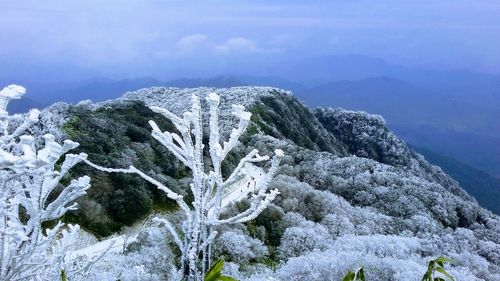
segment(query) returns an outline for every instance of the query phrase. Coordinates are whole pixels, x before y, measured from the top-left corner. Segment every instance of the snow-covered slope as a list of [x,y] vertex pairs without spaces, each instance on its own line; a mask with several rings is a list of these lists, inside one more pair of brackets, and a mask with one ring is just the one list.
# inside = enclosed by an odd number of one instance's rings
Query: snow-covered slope
[[[257,148],[264,154],[270,154],[275,147],[284,150],[286,155],[280,171],[281,175],[271,184],[282,191],[276,202],[253,222],[224,229],[214,248],[214,255],[223,257],[230,262],[227,270],[234,276],[244,279],[262,280],[270,276],[282,280],[340,280],[347,270],[365,265],[368,280],[420,280],[428,260],[439,255],[449,256],[456,261],[450,272],[460,280],[500,280],[500,218],[484,209],[451,178],[438,167],[430,165],[423,157],[412,150],[386,127],[383,117],[338,109],[320,109],[313,111],[305,107],[289,92],[279,89],[259,87],[239,87],[226,89],[199,88],[191,89],[165,88],[152,88],[127,93],[123,98],[95,105],[86,103],[71,109],[58,104],[44,113],[55,112],[66,117],[66,123],[54,125],[49,119],[38,131],[58,127],[60,135],[71,134],[75,141],[96,143],[85,146],[91,160],[110,165],[143,164],[151,175],[180,189],[184,188],[188,176],[169,154],[160,160],[153,158],[157,144],[133,130],[140,130],[142,120],[135,113],[157,120],[162,118],[148,112],[143,104],[162,106],[179,115],[189,107],[191,94],[203,96],[214,90],[221,96],[221,123],[231,124],[236,121],[230,115],[230,104],[242,104],[253,113],[251,125],[236,151],[230,158],[237,159],[252,149]],[[123,186],[109,187],[113,179],[97,173],[92,187],[97,189],[86,203],[96,209],[101,208],[105,213],[115,209],[107,207],[107,201],[116,198],[98,192],[99,189],[115,195],[117,189],[126,191],[126,182],[120,181]],[[81,128],[71,121],[75,119],[91,121],[92,128]],[[141,269],[151,273],[168,275],[152,265]],[[245,201],[228,207],[228,213],[243,206]],[[266,266],[270,261],[279,263],[275,271]],[[106,155],[101,151],[115,147],[120,148]],[[228,159],[226,170],[230,170],[235,160]],[[125,144],[118,140],[125,137],[129,139]],[[108,141],[112,147],[101,148]],[[84,208],[81,218],[87,218],[86,212]],[[142,128],[149,130],[145,121]]]

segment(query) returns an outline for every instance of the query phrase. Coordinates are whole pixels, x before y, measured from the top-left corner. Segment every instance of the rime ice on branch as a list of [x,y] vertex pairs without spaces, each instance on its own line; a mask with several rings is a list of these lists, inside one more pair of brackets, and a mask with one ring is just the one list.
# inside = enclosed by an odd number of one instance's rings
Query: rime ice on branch
[[[242,105],[233,105],[233,115],[239,119],[238,127],[233,129],[227,141],[221,142],[219,122],[219,109],[220,97],[214,93],[210,93],[206,98],[209,108],[209,124],[210,128],[209,145],[209,152],[212,166],[208,174],[203,159],[203,127],[201,105],[200,99],[196,96],[192,95],[192,109],[180,117],[163,108],[157,107],[151,107],[152,111],[159,113],[171,120],[180,134],[172,132],[163,132],[154,121],[148,122],[152,128],[152,136],[164,146],[185,165],[191,169],[193,177],[190,189],[194,199],[191,205],[187,204],[183,197],[156,180],[132,166],[127,169],[114,169],[102,167],[86,161],[92,166],[103,171],[112,172],[135,173],[165,192],[169,198],[174,199],[184,213],[186,218],[179,230],[167,220],[157,218],[156,221],[164,225],[181,251],[181,268],[186,280],[202,280],[207,267],[210,263],[210,246],[217,233],[214,229],[217,225],[246,222],[255,218],[272,202],[279,193],[277,189],[268,191],[268,187],[278,168],[280,160],[284,155],[281,150],[276,150],[274,158],[259,155],[257,150],[252,151],[242,159],[234,171],[227,179],[223,179],[221,172],[221,164],[229,153],[237,144],[240,137],[246,130],[250,121],[251,113],[246,111]],[[271,161],[270,168],[264,179],[257,184],[255,192],[250,199],[250,207],[241,213],[229,218],[220,219],[223,190],[230,188],[234,184],[241,184],[241,180],[245,177],[243,166],[247,163],[254,163]]]
[[[54,141],[55,137],[49,134],[43,136],[44,142],[43,148],[36,150],[35,137],[25,134],[27,130],[38,121],[40,112],[32,109],[27,116],[9,115],[6,108],[10,100],[19,98],[26,92],[22,86],[11,85],[0,91],[0,231],[0,280],[4,281],[23,280],[46,280],[54,278],[63,266],[65,255],[71,239],[78,230],[78,226],[69,225],[67,230],[63,228],[63,223],[59,222],[51,229],[43,230],[42,226],[44,222],[56,220],[62,217],[67,211],[76,209],[75,200],[84,195],[90,186],[88,177],[82,177],[72,181],[53,199],[54,195],[53,191],[60,185],[60,181],[74,165],[86,158],[85,154],[67,154],[61,164],[59,159],[67,152],[77,147],[78,143],[67,140],[61,145]],[[90,267],[90,263],[77,269],[73,268],[67,270],[83,276]],[[22,123],[17,125],[20,118]]]

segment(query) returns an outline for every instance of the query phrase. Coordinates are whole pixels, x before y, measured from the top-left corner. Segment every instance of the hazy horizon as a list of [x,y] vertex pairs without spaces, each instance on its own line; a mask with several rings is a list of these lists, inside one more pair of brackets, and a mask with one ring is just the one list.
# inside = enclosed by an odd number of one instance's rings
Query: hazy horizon
[[262,68],[290,61],[328,56],[358,55],[380,59],[390,64],[413,68],[469,71],[496,75],[500,73],[500,3],[493,1],[419,1],[414,3],[383,0],[376,3],[365,1],[319,1],[305,3],[300,1],[226,1],[220,0],[208,2],[184,1],[108,1],[104,3],[93,1],[77,2],[53,1],[49,2],[29,1],[19,2],[0,0],[0,41],[1,79],[42,80],[76,80],[94,77],[127,78],[150,76],[162,79],[181,77],[207,77],[224,74],[259,74]]

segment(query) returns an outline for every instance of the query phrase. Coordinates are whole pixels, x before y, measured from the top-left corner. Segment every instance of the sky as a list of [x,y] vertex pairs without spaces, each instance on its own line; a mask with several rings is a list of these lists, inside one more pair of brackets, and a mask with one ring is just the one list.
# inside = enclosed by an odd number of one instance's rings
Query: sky
[[419,68],[466,70],[500,75],[500,1],[496,0],[413,0],[369,0],[307,0],[244,1],[236,0],[165,1],[140,0],[76,1],[0,0],[0,78],[47,79],[61,80],[94,77],[126,78],[143,76],[168,77],[211,74],[210,69],[227,71],[226,65],[236,62],[276,62],[329,55],[360,55],[383,59],[389,63]]

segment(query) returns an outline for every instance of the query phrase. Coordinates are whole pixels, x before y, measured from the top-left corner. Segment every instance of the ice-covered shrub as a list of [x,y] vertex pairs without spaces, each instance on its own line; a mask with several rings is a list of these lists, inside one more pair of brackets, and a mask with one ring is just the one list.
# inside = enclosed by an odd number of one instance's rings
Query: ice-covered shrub
[[325,227],[320,224],[305,220],[299,216],[297,216],[293,219],[289,215],[288,220],[297,220],[290,223],[296,224],[296,226],[292,226],[286,229],[282,239],[281,240],[281,244],[278,249],[278,252],[281,258],[285,260],[291,257],[296,257],[313,250],[325,250],[332,242],[331,237],[326,227]]
[[262,242],[247,235],[240,231],[228,231],[223,233],[215,240],[213,256],[220,258],[224,257],[224,260],[229,261],[236,261],[241,264],[247,264],[249,261],[259,259],[264,257],[268,254],[267,247]]
[[108,254],[104,260],[96,266],[94,271],[90,276],[91,280],[103,280],[140,281],[174,280],[174,275],[177,273],[174,265],[174,256],[164,239],[165,235],[156,227],[149,227],[142,230],[138,235],[135,241],[129,244],[124,253]]
[[[171,132],[161,130],[154,120],[149,121],[152,131],[152,136],[180,161],[191,170],[193,179],[189,187],[193,202],[187,202],[184,196],[142,171],[133,166],[126,169],[116,169],[103,167],[87,161],[90,166],[102,171],[114,173],[136,174],[162,191],[171,199],[175,201],[186,218],[180,227],[176,227],[165,219],[156,219],[168,231],[181,253],[180,268],[186,281],[201,280],[211,262],[211,245],[217,234],[216,227],[220,225],[246,222],[254,219],[272,202],[279,193],[277,189],[268,190],[270,183],[277,171],[280,160],[284,155],[283,151],[276,149],[275,155],[272,159],[268,156],[260,156],[258,150],[254,149],[241,159],[233,172],[224,179],[222,172],[222,163],[237,144],[239,139],[249,125],[251,115],[242,105],[233,105],[232,113],[238,120],[237,127],[232,129],[227,141],[223,141],[219,124],[219,113],[220,97],[214,93],[209,93],[206,98],[209,110],[208,122],[210,129],[208,144],[211,168],[206,167],[204,156],[203,129],[203,119],[202,106],[199,96],[193,95],[191,99],[192,105],[191,110],[186,112],[180,117],[162,107],[149,107],[155,112],[161,114],[172,122],[176,129]],[[243,168],[248,164],[267,162],[269,159],[271,164],[267,173],[263,175],[263,179],[255,184],[255,190],[249,200],[251,204],[247,209],[230,217],[222,217],[222,197],[225,190],[230,190],[233,185],[250,184],[251,178],[245,179],[246,173]]]
[[[58,220],[69,211],[77,209],[76,199],[84,195],[90,187],[90,178],[86,176],[75,179],[68,178],[71,168],[86,158],[86,154],[65,154],[80,144],[66,139],[62,145],[56,142],[54,136],[50,134],[43,135],[43,144],[38,144],[34,136],[27,134],[28,129],[38,122],[40,113],[38,110],[32,110],[26,115],[9,115],[6,108],[10,100],[19,98],[26,92],[22,86],[11,85],[0,90],[0,281],[52,279],[59,275],[62,268],[70,277],[84,278],[95,260],[87,261],[75,265],[66,258],[67,251],[80,227],[71,225],[66,226]],[[44,229],[44,223],[55,222],[51,229]]]

